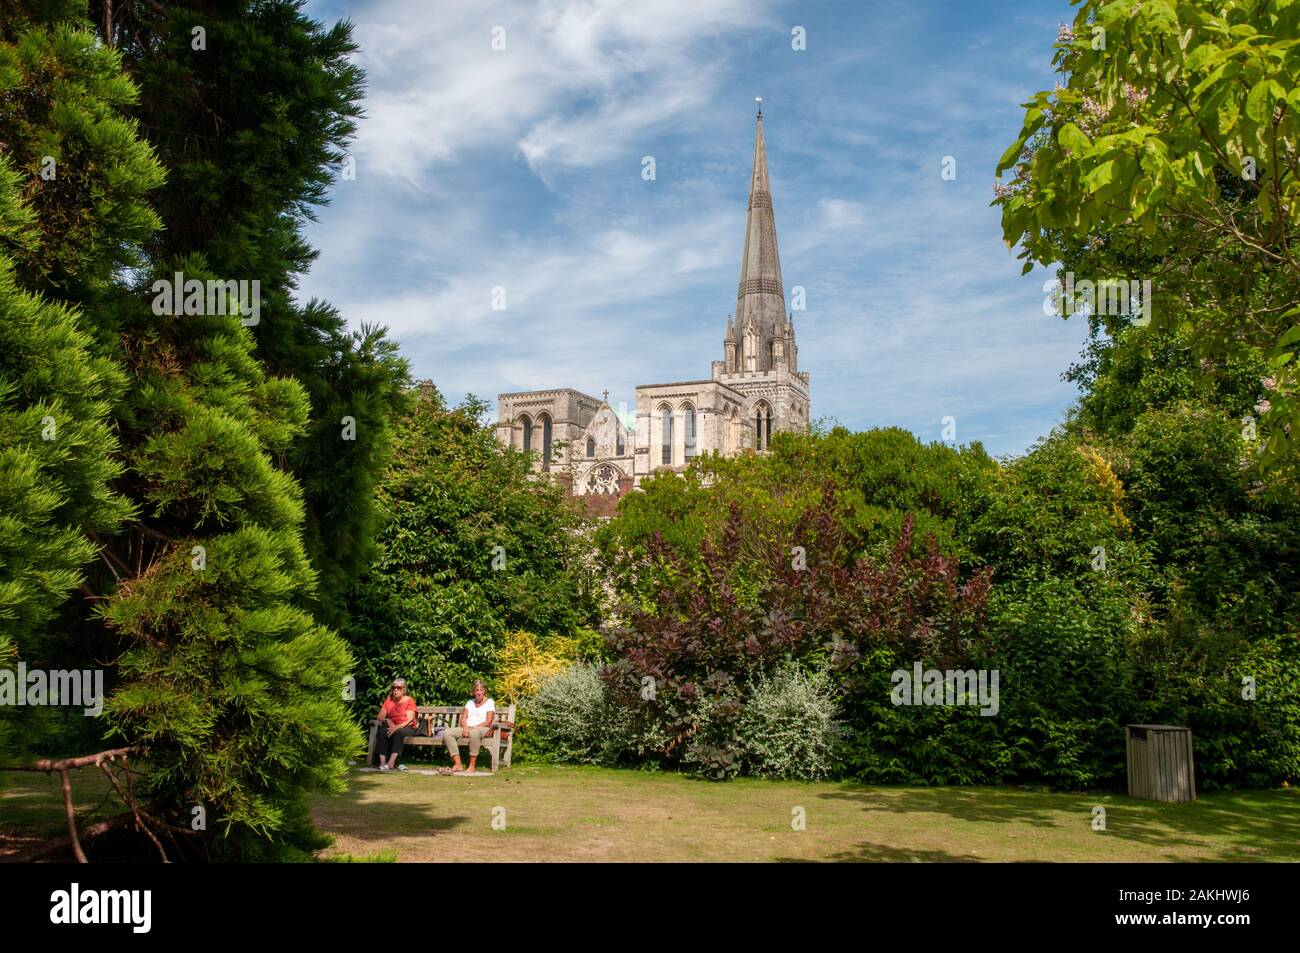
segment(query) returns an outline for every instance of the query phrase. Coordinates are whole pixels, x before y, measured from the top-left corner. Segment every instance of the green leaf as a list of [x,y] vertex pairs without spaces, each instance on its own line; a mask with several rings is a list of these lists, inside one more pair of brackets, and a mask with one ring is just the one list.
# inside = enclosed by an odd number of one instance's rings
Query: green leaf
[[1248,94],[1246,102],[1246,113],[1248,117],[1258,123],[1263,123],[1270,118],[1272,110],[1272,86],[1275,85],[1274,81],[1264,79],[1255,84]]
[[1228,90],[1219,103],[1216,112],[1216,118],[1218,129],[1221,135],[1227,136],[1231,134],[1235,127],[1240,115],[1240,107],[1235,95]]
[[1095,168],[1084,177],[1084,184],[1088,191],[1094,193],[1106,186],[1111,184],[1115,177],[1116,171],[1116,159],[1110,159]]
[[1081,155],[1091,147],[1092,143],[1083,131],[1075,123],[1067,122],[1058,132],[1057,138],[1060,145],[1074,155]]
[[1007,169],[1015,164],[1024,147],[1026,141],[1023,137],[1015,141],[1003,154],[1000,159],[996,168],[995,174],[999,176]]

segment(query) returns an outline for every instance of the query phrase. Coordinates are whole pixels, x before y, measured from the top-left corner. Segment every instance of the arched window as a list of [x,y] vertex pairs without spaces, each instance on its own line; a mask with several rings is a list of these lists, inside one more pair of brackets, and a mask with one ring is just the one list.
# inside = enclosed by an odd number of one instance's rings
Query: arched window
[[688,405],[684,412],[684,457],[687,462],[693,459],[697,454],[696,423],[696,413],[693,407]]
[[552,421],[549,415],[544,415],[541,419],[542,423],[543,437],[542,444],[542,461],[544,467],[549,467],[551,461],[552,439]]
[[595,456],[595,440],[589,436],[586,442],[586,455],[589,459]]
[[617,433],[616,444],[616,455],[620,457],[624,455],[626,450],[625,439],[625,433],[620,429]]
[[532,431],[533,425],[531,419],[525,415],[520,420],[522,431],[522,449],[529,452],[532,448]]
[[673,422],[671,409],[665,406],[661,411],[661,464],[666,465],[672,465],[673,459],[672,455],[673,443]]
[[763,403],[759,403],[756,408],[755,415],[755,450],[769,450],[771,436],[772,418],[770,407]]

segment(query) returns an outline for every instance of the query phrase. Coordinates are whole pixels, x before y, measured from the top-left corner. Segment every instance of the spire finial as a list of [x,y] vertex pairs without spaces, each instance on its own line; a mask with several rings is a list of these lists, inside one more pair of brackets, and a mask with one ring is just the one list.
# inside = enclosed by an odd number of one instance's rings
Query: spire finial
[[761,121],[762,115],[762,106],[763,98],[760,96],[755,98],[755,100],[758,104],[758,110],[757,117],[759,121]]

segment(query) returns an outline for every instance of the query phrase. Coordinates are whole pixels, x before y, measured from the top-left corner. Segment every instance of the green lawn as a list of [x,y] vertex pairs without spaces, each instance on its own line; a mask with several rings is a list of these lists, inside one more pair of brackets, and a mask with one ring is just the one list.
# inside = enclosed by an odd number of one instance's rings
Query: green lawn
[[[387,856],[404,862],[479,859],[534,861],[731,860],[1026,861],[1300,861],[1300,791],[1284,790],[1206,794],[1191,804],[1156,804],[1114,795],[1057,793],[1011,788],[905,788],[747,780],[713,784],[676,775],[580,767],[520,765],[494,776],[461,778],[402,773],[381,775],[354,770],[347,794],[312,799],[317,826],[337,839],[322,858]],[[0,855],[64,829],[56,780],[10,775],[12,785],[0,794]],[[93,806],[103,797],[102,780],[88,773],[75,780],[79,804]],[[1106,832],[1092,830],[1092,807],[1106,808]],[[806,830],[791,829],[796,807],[803,808]]]
[[[336,837],[336,846],[322,853],[366,856],[388,849],[404,862],[464,859],[630,861],[634,860],[1113,861],[1300,861],[1300,792],[1290,790],[1206,794],[1193,804],[1156,804],[1113,795],[1056,793],[1004,788],[904,788],[743,780],[715,784],[674,775],[579,767],[519,765],[496,776],[463,778],[357,773],[346,796],[315,799],[313,812],[319,826]],[[1092,807],[1106,808],[1106,832],[1092,830]],[[804,808],[806,830],[792,830],[795,807]],[[493,830],[494,808],[504,808],[505,830]]]

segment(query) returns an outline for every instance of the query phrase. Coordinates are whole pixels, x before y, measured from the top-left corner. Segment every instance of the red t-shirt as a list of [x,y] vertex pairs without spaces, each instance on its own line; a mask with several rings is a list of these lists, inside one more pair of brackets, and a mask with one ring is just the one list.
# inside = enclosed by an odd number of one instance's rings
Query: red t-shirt
[[415,702],[410,696],[404,695],[400,702],[396,702],[390,697],[385,700],[381,709],[383,717],[392,720],[396,725],[401,726],[408,711],[415,716],[417,707]]

